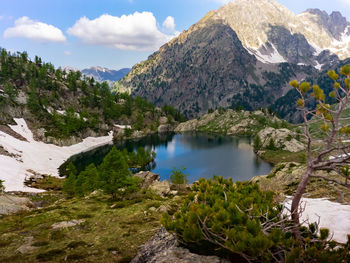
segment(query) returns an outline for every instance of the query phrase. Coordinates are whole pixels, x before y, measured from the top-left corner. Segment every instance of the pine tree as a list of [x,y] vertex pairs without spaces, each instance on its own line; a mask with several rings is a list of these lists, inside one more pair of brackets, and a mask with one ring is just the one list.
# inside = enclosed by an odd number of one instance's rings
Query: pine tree
[[136,189],[137,181],[131,177],[128,165],[122,153],[115,148],[117,147],[113,147],[111,151],[106,155],[100,167],[99,175],[100,181],[102,185],[102,189],[108,194],[111,194],[113,199],[124,194],[134,191]]
[[75,195],[75,185],[76,177],[72,172],[65,181],[63,188],[63,191],[66,193],[71,197]]

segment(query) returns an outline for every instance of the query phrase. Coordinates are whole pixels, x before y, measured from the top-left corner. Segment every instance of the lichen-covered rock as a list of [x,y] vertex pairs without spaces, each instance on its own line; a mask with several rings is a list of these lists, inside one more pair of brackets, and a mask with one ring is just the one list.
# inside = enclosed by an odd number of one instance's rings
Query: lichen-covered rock
[[225,263],[229,261],[213,256],[205,256],[199,255],[192,253],[187,249],[179,247],[178,242],[175,235],[168,233],[163,227],[148,241],[143,245],[138,253],[131,263],[196,263]]
[[169,181],[165,180],[160,182],[158,181],[156,181],[151,184],[150,189],[154,191],[155,193],[159,195],[164,196],[168,195],[171,191],[171,185]]
[[297,135],[297,134],[292,131],[285,128],[277,129],[270,127],[269,127],[260,131],[258,134],[262,142],[262,148],[266,148],[270,145],[271,138],[273,142],[275,147],[283,150],[293,152],[297,152],[301,151],[305,149],[305,145],[301,142],[296,139]]
[[140,172],[133,175],[141,179],[142,180],[141,184],[141,188],[147,188],[152,185],[155,181],[159,181],[160,179],[159,174],[157,174],[147,171],[140,171]]

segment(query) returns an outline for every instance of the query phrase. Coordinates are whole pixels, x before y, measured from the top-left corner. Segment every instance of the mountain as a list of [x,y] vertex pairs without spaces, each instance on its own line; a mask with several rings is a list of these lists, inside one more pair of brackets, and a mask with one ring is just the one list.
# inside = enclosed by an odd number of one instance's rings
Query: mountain
[[107,135],[110,131],[114,129],[116,124],[129,125],[134,129],[140,131],[155,131],[162,123],[159,118],[164,117],[171,122],[179,120],[182,116],[172,108],[168,106],[156,111],[153,104],[139,98],[135,99],[125,94],[114,94],[106,84],[93,81],[89,78],[82,78],[81,71],[57,69],[50,63],[45,63],[38,57],[33,61],[29,60],[27,53],[12,54],[4,49],[0,48],[0,130],[9,130],[8,124],[16,124],[16,119],[24,119],[33,134],[35,140],[58,145],[71,145],[81,141],[86,137]]
[[85,69],[81,70],[82,73],[87,76],[92,77],[97,81],[101,82],[106,81],[108,81],[113,82],[118,81],[124,77],[125,75],[129,73],[131,69],[129,68],[125,68],[118,70],[113,70],[105,68],[100,67],[96,66],[98,67],[92,67]]
[[[116,91],[130,91],[132,95],[144,97],[157,105],[168,104],[174,106],[190,117],[200,116],[212,108],[242,106],[246,109],[251,110],[261,107],[269,107],[276,101],[287,94],[290,89],[288,82],[292,79],[307,79],[316,80],[322,70],[336,67],[341,60],[350,56],[350,30],[349,22],[338,12],[334,12],[330,15],[317,9],[310,9],[298,15],[294,14],[282,5],[272,0],[236,0],[227,4],[216,11],[211,11],[197,23],[162,47],[145,61],[135,65],[129,74],[115,84]],[[296,120],[296,116],[290,116],[290,120]]]

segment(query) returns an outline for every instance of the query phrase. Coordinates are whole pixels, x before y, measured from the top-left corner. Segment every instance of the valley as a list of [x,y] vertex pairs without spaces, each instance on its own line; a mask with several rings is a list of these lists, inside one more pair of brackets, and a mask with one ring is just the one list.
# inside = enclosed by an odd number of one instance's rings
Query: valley
[[[329,13],[313,7],[297,15],[275,0],[233,0],[210,12],[180,33],[171,15],[161,24],[150,11],[117,17],[107,13],[93,19],[85,14],[63,33],[58,27],[23,17],[15,21],[14,27],[4,30],[4,39],[16,37],[19,31],[34,25],[35,30],[53,34],[47,39],[40,38],[41,45],[64,45],[65,62],[70,55],[75,65],[85,65],[91,55],[95,55],[94,66],[104,58],[107,66],[115,59],[134,61],[146,54],[150,54],[147,59],[137,63],[131,69],[111,70],[104,66],[88,67],[81,71],[71,67],[57,67],[38,56],[31,57],[26,51],[21,52],[0,48],[0,262],[129,262],[133,263],[190,262],[250,262],[350,262],[350,22],[338,11]],[[75,54],[67,49],[81,47]],[[131,7],[139,4],[129,0]],[[37,33],[24,36],[31,39]],[[0,22],[7,19],[0,14]],[[59,39],[52,40],[55,33]]]

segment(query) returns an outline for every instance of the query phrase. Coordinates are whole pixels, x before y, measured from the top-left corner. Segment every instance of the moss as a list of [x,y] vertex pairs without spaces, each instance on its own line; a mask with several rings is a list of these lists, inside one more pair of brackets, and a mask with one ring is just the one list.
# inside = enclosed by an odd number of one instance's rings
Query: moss
[[[157,197],[146,191],[144,193],[136,196],[131,200],[112,202],[110,196],[102,194],[98,197],[82,198],[75,198],[67,200],[61,200],[57,203],[45,208],[24,213],[0,218],[0,262],[30,262],[47,261],[61,262],[65,260],[79,262],[126,262],[134,257],[140,245],[146,242],[160,227],[159,219],[162,213],[148,213],[149,208],[164,205],[175,210],[181,202],[177,199],[166,199]],[[22,245],[25,237],[34,237],[33,243],[38,247],[32,253],[21,255],[21,260],[15,257],[16,249]],[[87,219],[85,224],[65,229],[52,229],[52,224],[63,221],[68,221],[81,218]],[[117,255],[112,254],[111,251],[118,251]],[[115,204],[120,208],[110,207]],[[82,253],[87,256],[82,258]]]

